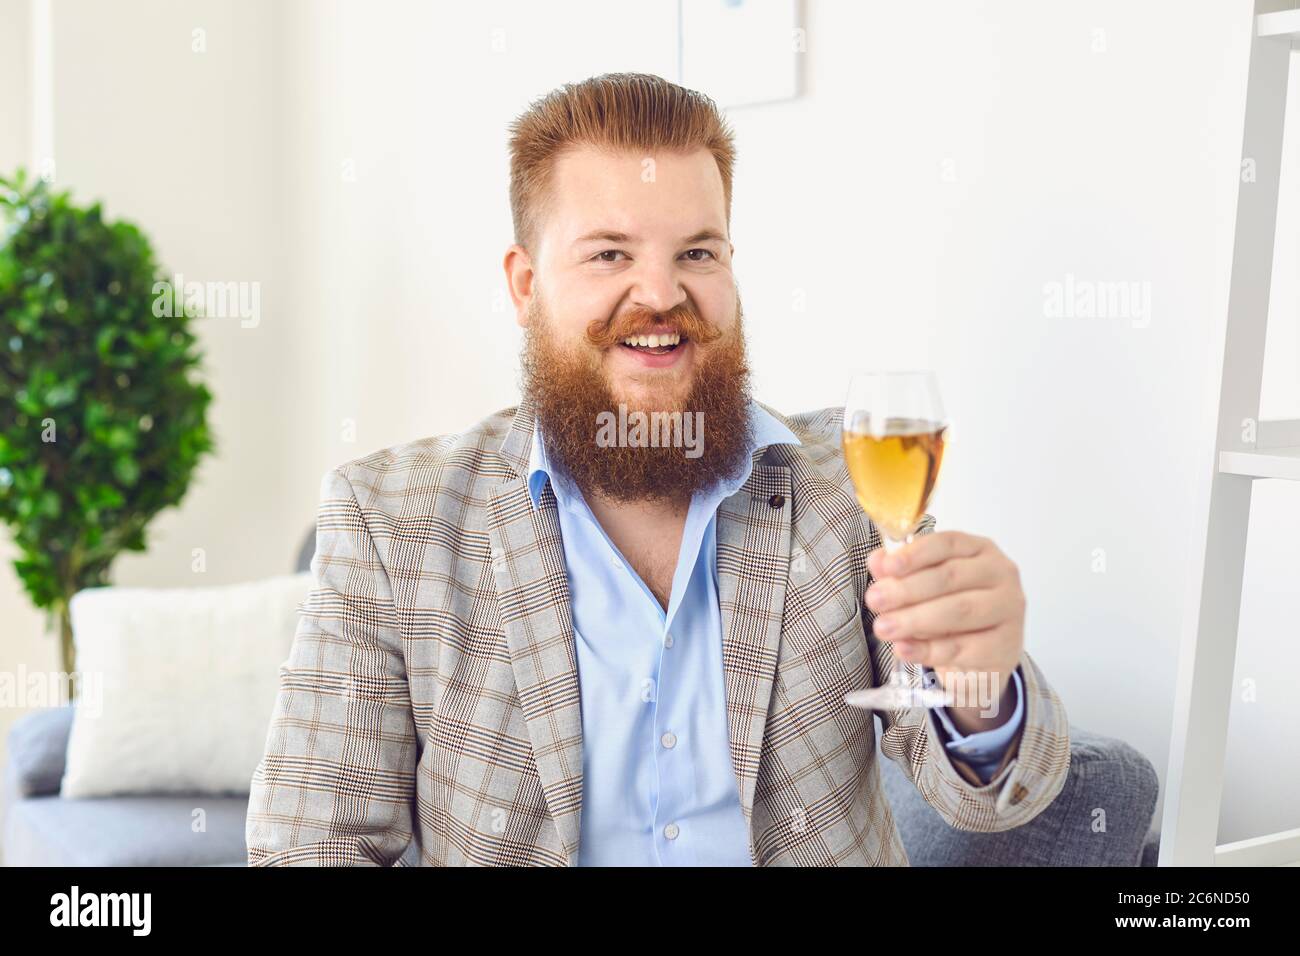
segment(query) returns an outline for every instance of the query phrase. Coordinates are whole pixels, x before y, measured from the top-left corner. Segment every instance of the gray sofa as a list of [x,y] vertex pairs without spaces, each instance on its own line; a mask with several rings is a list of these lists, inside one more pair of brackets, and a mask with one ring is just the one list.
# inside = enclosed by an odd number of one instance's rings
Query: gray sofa
[[[247,796],[149,795],[67,800],[58,795],[72,718],[71,706],[35,711],[15,724],[9,735],[3,792],[3,861],[5,865],[142,866],[247,865],[244,832]],[[1159,835],[1151,830],[1157,795],[1157,777],[1150,761],[1128,744],[1071,726],[1071,770],[1064,788],[1052,804],[1027,825],[1000,833],[972,833],[949,828],[892,761],[882,760],[884,787],[911,864],[922,866],[1155,866]],[[307,571],[315,546],[313,531],[304,543],[296,566]],[[1093,833],[1094,807],[1106,808],[1106,831]],[[197,834],[192,825],[196,807],[205,810],[206,828]]]

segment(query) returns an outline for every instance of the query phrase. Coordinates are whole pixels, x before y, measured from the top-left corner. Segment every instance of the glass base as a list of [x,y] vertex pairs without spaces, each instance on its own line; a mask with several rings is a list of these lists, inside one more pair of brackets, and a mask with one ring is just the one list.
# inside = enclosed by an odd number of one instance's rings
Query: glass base
[[887,684],[880,686],[867,688],[851,692],[845,695],[844,699],[850,706],[875,710],[924,709],[952,706],[954,699],[952,693],[940,686],[925,688],[894,684]]

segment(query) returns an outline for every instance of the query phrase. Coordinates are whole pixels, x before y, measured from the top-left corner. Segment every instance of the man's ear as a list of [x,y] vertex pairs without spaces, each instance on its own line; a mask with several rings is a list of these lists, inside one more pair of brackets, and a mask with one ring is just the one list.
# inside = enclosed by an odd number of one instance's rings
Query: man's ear
[[526,328],[528,324],[529,306],[533,293],[534,272],[530,253],[522,246],[515,242],[507,249],[503,263],[508,290],[516,311],[516,320],[518,325]]

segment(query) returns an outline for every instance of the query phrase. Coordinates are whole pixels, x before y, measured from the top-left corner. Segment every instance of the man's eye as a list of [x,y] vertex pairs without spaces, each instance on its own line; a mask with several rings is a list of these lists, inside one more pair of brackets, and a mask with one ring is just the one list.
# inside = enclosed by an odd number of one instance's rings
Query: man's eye
[[[618,261],[613,257],[626,255],[620,250],[605,250],[592,257],[592,261],[598,261],[608,263]],[[697,262],[707,261],[694,255],[698,253],[713,259],[717,257],[709,250],[701,248],[696,248],[687,251],[684,255],[690,258],[690,261]]]

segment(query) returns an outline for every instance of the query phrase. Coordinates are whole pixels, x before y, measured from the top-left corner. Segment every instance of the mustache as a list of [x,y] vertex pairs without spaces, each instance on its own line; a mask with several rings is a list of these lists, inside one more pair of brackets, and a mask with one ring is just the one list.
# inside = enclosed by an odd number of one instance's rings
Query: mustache
[[625,337],[651,333],[656,326],[669,325],[685,338],[701,345],[709,345],[721,337],[723,332],[707,321],[688,303],[683,303],[664,314],[647,309],[635,309],[609,320],[594,320],[586,327],[586,338],[593,347],[604,349],[620,344]]

